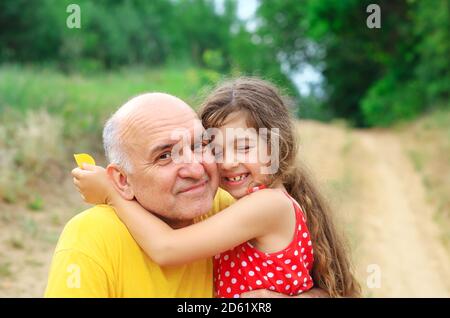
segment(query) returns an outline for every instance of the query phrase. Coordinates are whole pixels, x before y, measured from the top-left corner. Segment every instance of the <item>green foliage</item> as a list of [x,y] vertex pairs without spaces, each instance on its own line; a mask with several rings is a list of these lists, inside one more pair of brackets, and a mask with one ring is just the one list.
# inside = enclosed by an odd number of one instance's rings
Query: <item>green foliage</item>
[[44,201],[42,197],[38,194],[36,194],[28,204],[27,207],[31,210],[35,211],[39,211],[43,209],[44,205]]
[[262,20],[260,31],[261,37],[271,39],[272,47],[278,54],[282,54],[292,69],[307,63],[313,64],[321,71],[325,79],[324,88],[325,94],[323,109],[329,109],[333,115],[345,118],[359,126],[388,125],[398,120],[411,118],[440,101],[448,101],[450,89],[450,66],[449,62],[450,50],[450,11],[448,0],[424,1],[403,0],[393,1],[385,0],[376,2],[381,8],[381,29],[370,29],[365,25],[368,14],[365,8],[374,1],[365,0],[330,1],[326,0],[305,0],[301,2],[294,0],[263,1],[258,13]]

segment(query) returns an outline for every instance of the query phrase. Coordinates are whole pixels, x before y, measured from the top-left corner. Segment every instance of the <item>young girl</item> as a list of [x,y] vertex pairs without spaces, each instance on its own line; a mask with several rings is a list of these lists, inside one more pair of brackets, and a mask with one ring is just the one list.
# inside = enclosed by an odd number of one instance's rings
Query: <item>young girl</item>
[[[81,189],[96,189],[100,194],[96,197],[108,198],[106,203],[112,205],[133,236],[142,248],[153,260],[161,265],[174,265],[214,256],[214,276],[215,292],[218,297],[238,297],[241,293],[258,289],[267,289],[288,295],[297,295],[311,288],[314,284],[333,297],[358,296],[360,288],[351,273],[349,261],[343,244],[336,232],[326,205],[303,170],[296,163],[297,143],[295,138],[296,132],[287,107],[277,89],[265,81],[253,78],[239,78],[221,85],[205,100],[201,113],[201,117],[204,128],[218,128],[224,137],[230,129],[234,129],[233,139],[217,138],[213,140],[212,150],[217,159],[220,176],[220,186],[238,200],[233,205],[201,222],[179,229],[173,229],[157,217],[146,211],[137,202],[124,200],[106,180],[106,174],[100,169],[78,173],[77,185]],[[271,174],[262,173],[270,164],[260,161],[258,154],[262,147],[267,148],[272,158],[276,153],[278,166]],[[268,129],[266,144],[261,144],[261,135],[244,133],[252,127],[257,133],[261,127]],[[207,146],[205,152],[212,148]]]

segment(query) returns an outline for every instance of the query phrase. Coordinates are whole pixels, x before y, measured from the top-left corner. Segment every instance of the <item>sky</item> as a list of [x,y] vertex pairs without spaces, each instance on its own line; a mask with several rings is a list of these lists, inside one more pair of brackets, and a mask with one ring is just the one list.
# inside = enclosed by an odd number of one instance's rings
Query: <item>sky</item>
[[[322,75],[315,68],[310,65],[305,65],[299,70],[290,71],[289,76],[296,86],[299,91],[301,95],[308,95],[310,91],[309,84],[319,84],[322,80]],[[258,6],[258,0],[237,0],[237,11],[238,17],[242,20],[246,22],[247,29],[251,32],[255,30],[257,26],[256,20],[254,16]],[[223,0],[215,0],[216,8],[218,12],[223,12]]]

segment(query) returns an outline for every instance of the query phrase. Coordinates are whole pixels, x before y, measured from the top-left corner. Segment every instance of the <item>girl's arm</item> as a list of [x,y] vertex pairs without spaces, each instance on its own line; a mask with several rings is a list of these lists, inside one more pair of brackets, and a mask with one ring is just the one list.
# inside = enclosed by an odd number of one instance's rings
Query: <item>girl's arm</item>
[[174,229],[145,209],[135,200],[126,200],[117,192],[108,178],[104,169],[98,166],[84,165],[84,169],[77,168],[72,171],[74,182],[78,190],[88,203],[108,203],[112,205],[120,219],[124,222],[134,238],[145,252],[157,263],[161,265],[171,265],[182,264],[216,255],[249,240],[260,237],[280,228],[280,224],[286,224],[286,217],[292,217],[292,204],[280,190],[266,189],[255,192],[241,199],[221,212],[199,223],[179,229]]
[[124,222],[139,245],[155,262],[161,265],[174,265],[187,263],[199,259],[207,258],[232,248],[251,239],[260,237],[280,228],[280,224],[285,223],[286,217],[292,214],[292,204],[280,190],[266,189],[254,193],[243,198],[221,212],[201,222],[179,229],[173,229],[154,215],[143,208],[138,202],[125,200],[119,195],[111,196],[111,203],[120,219]]

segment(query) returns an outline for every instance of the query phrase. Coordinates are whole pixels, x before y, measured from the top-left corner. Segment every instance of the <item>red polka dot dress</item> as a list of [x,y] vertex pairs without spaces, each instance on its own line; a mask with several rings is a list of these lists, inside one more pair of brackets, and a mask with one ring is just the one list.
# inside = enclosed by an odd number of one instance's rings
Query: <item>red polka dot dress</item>
[[260,289],[266,289],[292,296],[297,295],[312,288],[313,284],[311,273],[313,262],[313,250],[309,232],[307,228],[305,218],[299,205],[293,198],[288,195],[294,206],[296,217],[296,231],[293,239],[289,245],[284,249],[278,252],[272,253],[266,253],[262,252],[253,246],[250,242],[246,242],[228,251],[214,257],[214,280],[216,296],[223,298],[238,298],[240,294],[248,291]]

